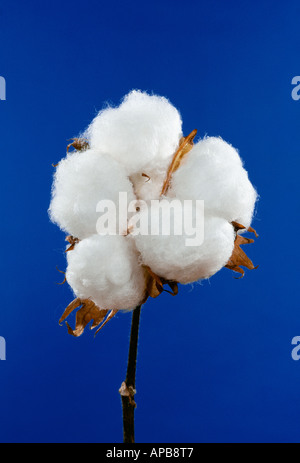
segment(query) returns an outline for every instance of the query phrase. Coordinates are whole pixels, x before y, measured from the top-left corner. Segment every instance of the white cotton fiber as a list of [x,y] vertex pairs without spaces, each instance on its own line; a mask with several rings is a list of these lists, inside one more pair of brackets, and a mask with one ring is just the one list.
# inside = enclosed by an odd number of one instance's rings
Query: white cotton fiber
[[160,170],[146,169],[145,168],[145,172],[132,175],[130,178],[134,188],[134,192],[137,198],[145,201],[149,201],[152,199],[159,199],[160,197],[165,178],[166,178],[167,170],[169,162],[165,169]]
[[59,164],[55,175],[52,198],[49,211],[52,221],[58,224],[63,230],[77,238],[82,239],[97,233],[96,228],[97,220],[101,214],[95,210],[99,200],[112,200],[117,207],[119,203],[119,192],[126,192],[128,195],[128,202],[134,200],[132,185],[127,177],[123,167],[117,163],[114,159],[105,154],[100,153],[93,150],[71,153],[64,159]]
[[[173,280],[185,284],[199,280],[208,278],[221,269],[229,260],[233,251],[235,235],[233,227],[225,219],[205,215],[204,221],[204,242],[199,246],[187,246],[187,238],[191,238],[184,233],[178,236],[173,233],[169,236],[165,236],[160,232],[159,236],[138,234],[135,238],[136,245],[141,255],[141,260],[143,264],[150,267],[157,275],[168,280]],[[171,210],[172,223],[177,223],[182,220],[182,215],[175,213]],[[143,219],[143,215],[149,215],[150,212],[141,210],[141,222]],[[195,216],[195,207],[192,212]]]
[[186,157],[179,169],[173,174],[172,181],[172,185],[168,195],[183,199],[205,200],[205,209],[210,212],[226,219],[230,222],[234,221],[242,223],[247,229],[250,225],[257,196],[256,192],[248,178],[248,174],[242,165],[242,162],[237,151],[230,145],[225,142],[222,139],[213,137],[204,139],[195,145],[192,150]]
[[123,236],[102,236],[96,235],[82,241],[76,245],[75,249],[67,253],[68,261],[68,265],[66,277],[76,296],[82,299],[90,298],[99,308],[110,310],[127,310],[135,308],[144,298],[145,287],[145,283],[143,271],[138,262],[138,257],[133,241]]
[[121,105],[116,108],[110,107],[100,112],[87,131],[87,136],[90,140],[91,148],[109,153],[114,158],[125,166],[129,175],[138,172],[142,173],[145,168],[160,166],[163,161],[171,157],[175,151],[182,135],[182,123],[180,115],[177,110],[166,98],[148,94],[140,91],[131,91],[124,99]]

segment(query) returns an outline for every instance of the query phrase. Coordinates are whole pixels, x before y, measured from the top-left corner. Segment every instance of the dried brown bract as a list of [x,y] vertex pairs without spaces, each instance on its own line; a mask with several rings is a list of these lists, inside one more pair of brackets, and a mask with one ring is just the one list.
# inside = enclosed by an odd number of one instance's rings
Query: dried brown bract
[[165,181],[161,192],[161,196],[165,195],[170,187],[171,179],[173,174],[180,166],[186,154],[190,152],[194,145],[194,139],[197,134],[197,130],[195,129],[186,137],[182,137],[180,141],[179,146],[173,157],[172,161],[169,167]]
[[71,147],[75,149],[77,151],[84,151],[88,149],[89,147],[89,143],[86,139],[82,138],[73,138],[69,140],[73,142],[67,146],[67,151],[68,153]]
[[151,177],[145,173],[142,173],[142,177],[144,177],[148,180],[145,181],[148,182],[151,180]]
[[[157,298],[162,292],[166,292],[175,297],[178,293],[178,283],[176,282],[168,281],[160,277],[153,272],[150,267],[144,266],[145,273],[146,287],[146,301],[148,297]],[[164,289],[164,285],[168,285],[171,289],[171,291]]]
[[[96,335],[108,321],[115,315],[116,311],[103,310],[98,308],[90,299],[82,300],[79,298],[77,298],[69,304],[64,313],[59,321],[60,324],[67,319],[67,318],[74,310],[79,309],[76,314],[76,320],[75,327],[74,331],[66,321],[68,329],[68,333],[75,337],[81,336],[85,328],[92,320],[93,322],[90,329],[94,329],[99,327],[96,333]],[[108,316],[106,320],[105,319],[108,313]]]
[[64,251],[67,252],[74,250],[76,244],[79,243],[80,240],[77,238],[75,238],[71,235],[70,235],[66,237],[66,241],[70,243],[70,247],[66,249],[68,250]]
[[60,273],[65,275],[63,282],[59,283],[56,284],[61,285],[62,285],[66,283],[67,279],[66,278],[66,274],[65,272],[58,269],[58,267],[56,267],[57,271]]
[[[247,229],[244,226],[236,222],[231,222],[236,232],[236,236],[233,253],[229,261],[225,267],[229,269],[241,274],[242,279],[245,273],[243,267],[252,270],[258,268],[258,266],[255,267],[251,260],[246,254],[241,247],[241,245],[254,243],[254,240],[245,237],[237,232]],[[250,226],[247,231],[254,233],[255,237],[259,237],[255,230]]]

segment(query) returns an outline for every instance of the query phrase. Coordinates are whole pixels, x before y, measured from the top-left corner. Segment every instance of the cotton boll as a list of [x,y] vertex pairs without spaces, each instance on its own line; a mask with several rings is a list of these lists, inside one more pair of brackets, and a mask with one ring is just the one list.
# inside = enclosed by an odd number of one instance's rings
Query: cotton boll
[[[195,246],[187,246],[187,239],[192,237],[184,233],[177,236],[173,232],[169,235],[163,235],[161,227],[159,235],[153,235],[138,234],[134,237],[137,248],[141,254],[141,259],[143,264],[150,267],[153,272],[162,277],[168,280],[173,280],[185,284],[210,277],[222,268],[229,260],[233,252],[235,236],[233,227],[224,219],[217,217],[205,215],[204,220],[204,240],[203,244]],[[171,210],[171,223],[178,227],[182,219],[182,215]],[[140,211],[140,219],[139,226],[148,216],[149,224],[151,211],[146,209]],[[195,220],[196,210],[196,206],[193,206],[192,216]]]
[[169,192],[170,197],[175,196],[182,199],[201,199],[205,201],[205,208],[212,213],[220,216],[226,219],[230,222],[235,221],[241,223],[247,228],[250,226],[255,204],[257,198],[257,194],[250,181],[247,173],[242,166],[242,162],[236,150],[221,139],[212,137],[213,138],[206,138],[195,145],[191,152],[188,154],[180,167],[173,175],[171,188]]
[[87,131],[87,136],[90,140],[91,148],[109,153],[113,157],[125,166],[129,175],[140,172],[148,165],[159,165],[162,160],[170,158],[176,150],[182,134],[182,121],[176,108],[170,104],[166,98],[148,94],[140,91],[131,91],[124,99],[120,107],[105,109],[96,117]]
[[54,179],[52,198],[51,204],[49,209],[51,220],[56,223],[66,232],[80,239],[97,233],[96,228],[97,221],[101,214],[96,211],[96,207],[100,200],[109,200],[113,201],[118,211],[119,197],[119,192],[127,192],[128,203],[134,199],[132,185],[126,175],[124,168],[108,155],[97,152],[93,150],[88,150],[83,152],[77,152],[70,154],[63,160],[59,164]]
[[86,299],[90,298],[99,308],[110,310],[129,310],[135,308],[143,300],[145,291],[145,284],[144,273],[138,262],[138,257],[133,241],[123,236],[103,236],[95,235],[78,243],[73,251],[68,252],[68,265],[66,277],[76,296],[82,299]]

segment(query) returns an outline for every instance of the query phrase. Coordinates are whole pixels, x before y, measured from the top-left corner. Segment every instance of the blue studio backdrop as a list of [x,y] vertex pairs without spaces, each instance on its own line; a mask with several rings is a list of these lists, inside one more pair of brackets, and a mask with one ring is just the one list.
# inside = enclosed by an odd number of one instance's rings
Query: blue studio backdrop
[[88,330],[79,340],[69,336],[65,327],[59,327],[58,320],[73,296],[67,285],[57,286],[62,277],[55,268],[65,269],[64,235],[48,218],[53,167],[64,155],[67,141],[85,128],[105,102],[118,104],[123,95],[135,88],[166,96],[182,113],[185,135],[197,128],[200,135],[221,136],[239,149],[251,179],[260,194],[254,225],[260,236],[246,251],[259,268],[238,281],[227,268],[200,285],[180,287],[179,295],[173,298],[167,294],[148,302],[142,311],[137,376],[136,440],[142,442],[300,442],[300,363],[292,359],[292,339],[300,334],[300,313],[298,301],[299,248],[296,237],[299,224],[300,102],[292,98],[292,78],[300,74],[300,1],[167,0],[137,1],[74,1],[2,0],[0,7],[0,75],[6,79],[6,101],[0,101],[2,223],[1,228],[1,285],[0,336],[6,340],[6,361],[0,361],[0,442],[122,442],[121,406],[118,391],[126,371],[131,314],[119,314],[95,339]]

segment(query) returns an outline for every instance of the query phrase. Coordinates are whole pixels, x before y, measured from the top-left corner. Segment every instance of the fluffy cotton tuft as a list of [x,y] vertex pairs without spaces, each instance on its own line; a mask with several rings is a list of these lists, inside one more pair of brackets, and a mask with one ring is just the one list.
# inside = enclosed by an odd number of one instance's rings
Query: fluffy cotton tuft
[[143,271],[138,262],[137,252],[132,241],[124,236],[103,236],[95,235],[78,243],[73,251],[68,252],[68,266],[66,277],[76,296],[82,299],[91,299],[100,309],[115,310],[127,310],[135,308],[141,301],[144,297],[145,284]]
[[125,166],[127,173],[131,175],[138,172],[142,173],[147,167],[156,165],[159,167],[172,156],[182,135],[182,121],[179,113],[166,98],[148,94],[140,91],[131,91],[124,99],[121,105],[116,108],[108,108],[100,112],[87,131],[87,135],[90,140],[91,148],[109,153],[112,157]]
[[153,199],[159,199],[161,194],[162,188],[163,183],[166,176],[167,168],[160,170],[147,169],[146,172],[134,174],[130,178],[133,185],[135,194],[137,199],[141,199],[145,201],[149,201]]
[[123,167],[117,163],[114,159],[107,155],[91,150],[81,152],[77,152],[70,154],[59,163],[55,176],[53,190],[53,195],[49,210],[52,221],[56,223],[66,232],[80,239],[82,239],[97,233],[96,228],[97,220],[100,216],[100,212],[96,212],[96,206],[100,200],[112,200],[117,206],[119,203],[119,192],[127,192],[129,202],[135,199],[132,185],[127,177]]
[[257,197],[257,193],[249,180],[247,172],[243,167],[242,162],[237,151],[230,145],[219,138],[210,137],[212,138],[206,138],[196,144],[191,151],[186,157],[179,169],[174,174],[172,180],[172,187],[169,194],[180,199],[205,200],[205,210],[211,213],[222,217],[230,222],[235,221],[242,224],[247,228],[250,226]]
[[[158,235],[147,235],[137,234],[135,237],[136,246],[140,253],[143,264],[150,267],[153,272],[167,280],[172,280],[184,284],[191,283],[200,279],[207,279],[221,269],[229,260],[233,251],[235,236],[233,226],[222,218],[205,215],[204,220],[204,242],[198,246],[186,246],[186,240],[192,238],[184,233],[180,235],[173,233],[170,235],[163,235],[161,228]],[[181,219],[181,214],[175,214],[171,208],[171,230],[175,230],[178,223]],[[141,209],[140,216],[140,223],[144,221],[143,214],[148,215],[149,230],[153,222],[150,217],[152,211],[148,209],[145,212]],[[193,209],[193,220],[195,216],[196,205]]]

